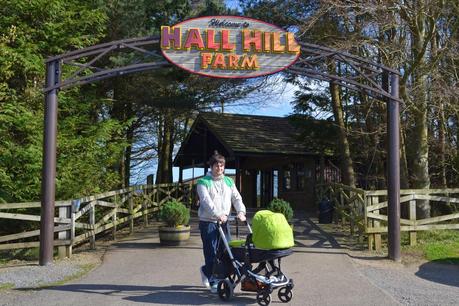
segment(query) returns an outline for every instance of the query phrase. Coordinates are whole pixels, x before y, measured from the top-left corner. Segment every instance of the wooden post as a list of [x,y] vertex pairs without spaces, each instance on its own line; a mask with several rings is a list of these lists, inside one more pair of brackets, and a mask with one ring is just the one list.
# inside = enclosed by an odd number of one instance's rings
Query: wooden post
[[236,157],[235,161],[236,179],[236,186],[239,192],[242,193],[241,184],[241,179],[240,162],[239,157]]
[[91,230],[90,243],[90,248],[94,250],[95,248],[96,250],[96,246],[95,227],[95,217],[96,203],[94,203],[94,206],[90,209],[89,214],[90,232]]
[[[369,228],[373,227],[367,216],[367,207],[371,205],[371,197],[366,195],[366,193],[365,191],[364,198],[365,205],[364,212],[364,219],[365,233],[367,233]],[[368,242],[367,240],[368,246],[368,250],[371,251],[373,246],[373,243],[374,239],[373,234],[367,234],[368,236]]]
[[133,195],[131,195],[128,200],[129,207],[129,211],[130,217],[129,216],[130,224],[130,233],[131,235],[134,231],[134,226],[133,209]]
[[[352,203],[348,203],[349,210],[350,219],[349,217],[350,227],[350,235],[353,236],[355,232],[354,229],[355,224],[354,219],[356,214],[354,212],[354,207],[350,204]],[[352,199],[354,195],[353,196],[353,191],[349,191],[349,198]],[[354,201],[355,203],[355,200]]]
[[69,258],[71,257],[73,250],[73,245],[75,238],[75,208],[72,202],[72,205],[68,207],[68,209],[70,216],[71,221],[70,238],[71,243],[70,244],[67,249],[67,253]]
[[[381,234],[379,233],[375,233],[374,235],[375,251],[380,252],[382,247],[381,242]],[[380,221],[374,219],[373,224],[375,228],[379,228],[380,226]],[[374,196],[373,198],[372,196],[372,203],[374,204],[379,202],[379,198],[378,196]],[[379,215],[380,213],[380,209],[373,211],[374,214]]]
[[[64,259],[67,255],[67,246],[63,245],[62,246],[58,246],[58,255],[59,259]],[[67,218],[67,207],[59,207],[59,218]],[[68,232],[67,230],[65,231],[60,231],[58,234],[58,239],[61,240],[66,240],[67,238]]]
[[112,223],[113,225],[112,230],[112,234],[113,240],[116,240],[116,229],[117,223],[116,225],[117,219],[117,208],[118,204],[117,200],[117,196],[115,194],[115,199],[114,204],[115,202],[115,207],[113,209]]
[[346,222],[346,218],[344,214],[346,210],[343,193],[344,192],[342,188],[340,188],[338,189],[339,195],[339,203],[340,208],[343,213],[341,217],[341,225],[344,226],[345,226]]
[[148,215],[147,211],[148,207],[146,202],[144,202],[142,203],[143,211],[144,225],[147,226],[148,226]]
[[[409,217],[410,221],[414,221],[414,227],[416,224],[416,200],[411,200],[409,203]],[[410,231],[409,234],[409,238],[410,246],[415,246],[417,243],[417,232],[415,231]]]

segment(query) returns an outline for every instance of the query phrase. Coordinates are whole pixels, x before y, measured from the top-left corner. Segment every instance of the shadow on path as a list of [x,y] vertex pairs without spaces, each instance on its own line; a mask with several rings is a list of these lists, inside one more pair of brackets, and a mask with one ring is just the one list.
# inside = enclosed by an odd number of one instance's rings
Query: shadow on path
[[[212,304],[221,305],[221,301],[217,295],[211,293],[202,287],[177,285],[167,286],[162,287],[158,286],[113,285],[104,284],[71,284],[48,289],[47,290],[93,294],[108,296],[115,296],[124,300],[133,302],[172,305],[197,305]],[[254,298],[238,294],[238,303],[245,305],[254,303]]]
[[426,280],[446,285],[455,287],[459,287],[459,267],[458,265],[436,262],[437,261],[432,261],[421,265],[415,275]]

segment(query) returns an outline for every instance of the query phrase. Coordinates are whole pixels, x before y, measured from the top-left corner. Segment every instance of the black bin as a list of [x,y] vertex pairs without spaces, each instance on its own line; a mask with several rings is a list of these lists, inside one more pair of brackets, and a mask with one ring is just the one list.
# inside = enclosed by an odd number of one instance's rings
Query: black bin
[[327,199],[323,199],[319,204],[319,223],[324,224],[332,223],[333,219],[333,206],[331,201]]

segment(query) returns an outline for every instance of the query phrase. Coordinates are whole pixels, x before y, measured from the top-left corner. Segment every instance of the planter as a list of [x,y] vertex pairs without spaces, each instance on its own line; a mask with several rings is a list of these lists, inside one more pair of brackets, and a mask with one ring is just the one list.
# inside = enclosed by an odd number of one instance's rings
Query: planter
[[160,242],[161,245],[176,246],[185,244],[186,242],[190,237],[190,226],[187,226],[169,227],[164,226],[159,228],[159,232]]

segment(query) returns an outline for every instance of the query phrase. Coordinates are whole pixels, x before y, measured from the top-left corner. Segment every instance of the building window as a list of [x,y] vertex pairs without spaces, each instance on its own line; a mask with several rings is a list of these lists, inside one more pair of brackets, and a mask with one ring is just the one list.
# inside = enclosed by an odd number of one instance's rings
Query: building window
[[293,182],[293,173],[294,168],[292,164],[290,164],[283,168],[283,190],[286,191],[290,191],[292,190]]
[[273,197],[276,198],[278,197],[279,179],[279,177],[278,170],[274,170],[273,173]]
[[297,180],[296,178],[296,189],[299,191],[304,191],[305,189],[306,175],[304,163],[296,163],[295,166]]

